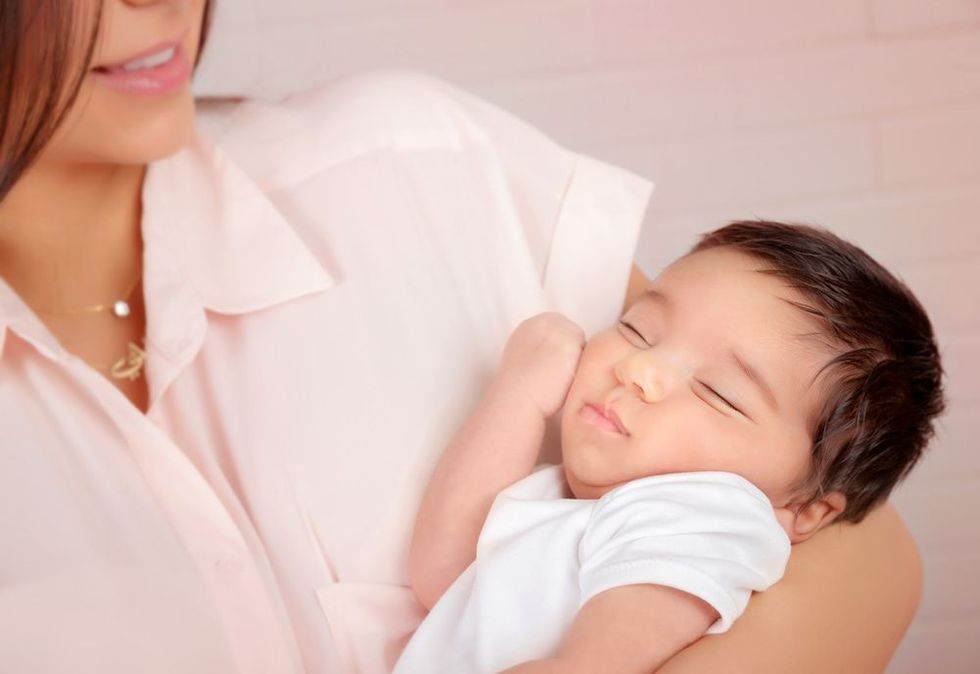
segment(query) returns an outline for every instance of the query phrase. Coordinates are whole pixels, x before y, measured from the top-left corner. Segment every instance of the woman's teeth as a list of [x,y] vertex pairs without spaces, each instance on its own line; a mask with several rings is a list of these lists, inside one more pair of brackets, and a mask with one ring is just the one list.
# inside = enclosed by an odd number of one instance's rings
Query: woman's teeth
[[168,62],[174,57],[176,51],[176,47],[171,47],[162,51],[144,58],[132,61],[124,64],[120,67],[111,68],[108,70],[124,70],[128,72],[144,69],[153,68]]

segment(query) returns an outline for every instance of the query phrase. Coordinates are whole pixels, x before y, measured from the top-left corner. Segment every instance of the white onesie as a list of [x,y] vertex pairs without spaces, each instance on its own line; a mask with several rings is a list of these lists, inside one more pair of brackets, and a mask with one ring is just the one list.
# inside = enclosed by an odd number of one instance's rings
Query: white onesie
[[545,466],[497,494],[478,541],[476,558],[443,595],[409,641],[393,674],[494,674],[521,662],[553,656],[579,609],[593,596],[612,587],[634,584],[661,584],[691,593],[714,607],[721,616],[706,633],[724,633],[744,610],[752,591],[764,591],[783,575],[791,544],[775,517],[771,503],[762,491],[740,476],[725,472],[690,472],[645,477],[617,487],[596,500],[564,498],[562,466]]

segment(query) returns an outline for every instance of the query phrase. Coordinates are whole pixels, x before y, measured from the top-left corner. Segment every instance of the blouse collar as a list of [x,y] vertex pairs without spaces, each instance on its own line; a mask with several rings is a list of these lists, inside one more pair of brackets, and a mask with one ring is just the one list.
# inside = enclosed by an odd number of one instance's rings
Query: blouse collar
[[[141,223],[144,247],[144,289],[149,324],[153,308],[195,298],[206,309],[225,314],[243,314],[332,287],[336,283],[259,184],[208,139],[196,132],[187,145],[175,154],[147,165],[142,194],[143,218]],[[52,356],[62,351],[56,340],[9,286],[0,277],[0,354],[2,358],[8,327]],[[174,297],[152,297],[155,292]]]

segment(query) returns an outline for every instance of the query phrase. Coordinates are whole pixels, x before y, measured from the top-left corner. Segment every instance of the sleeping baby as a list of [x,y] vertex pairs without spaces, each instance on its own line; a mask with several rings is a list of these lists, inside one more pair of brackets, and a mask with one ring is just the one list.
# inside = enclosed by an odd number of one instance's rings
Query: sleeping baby
[[[765,590],[782,577],[792,546],[835,521],[859,522],[915,464],[932,434],[932,420],[943,410],[942,371],[929,319],[906,287],[861,250],[824,230],[775,222],[736,222],[705,235],[690,252],[666,268],[611,328],[584,342],[582,329],[559,313],[542,313],[521,323],[509,338],[492,383],[435,468],[418,516],[410,556],[411,583],[421,602],[432,609],[402,653],[395,674],[558,673],[651,672],[700,636],[727,631],[745,609],[752,592]],[[561,465],[535,467],[548,418],[560,411]]]

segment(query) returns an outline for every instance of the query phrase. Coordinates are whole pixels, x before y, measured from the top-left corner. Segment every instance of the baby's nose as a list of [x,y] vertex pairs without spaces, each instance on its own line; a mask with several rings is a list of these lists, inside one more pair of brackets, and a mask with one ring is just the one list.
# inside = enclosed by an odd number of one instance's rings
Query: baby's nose
[[616,376],[624,386],[646,402],[655,402],[664,398],[667,394],[676,378],[673,367],[662,358],[648,350],[633,353],[619,361],[615,368]]

